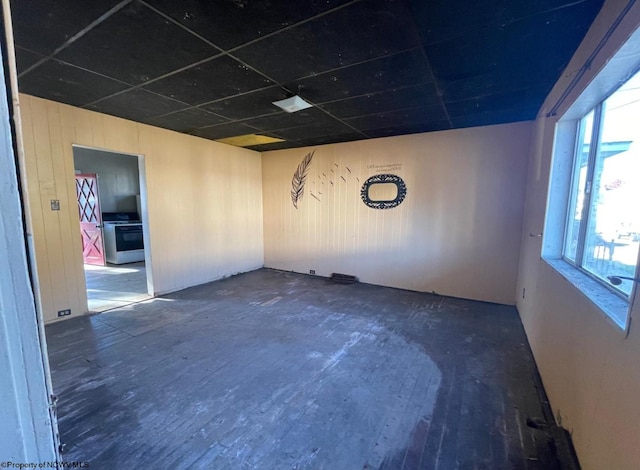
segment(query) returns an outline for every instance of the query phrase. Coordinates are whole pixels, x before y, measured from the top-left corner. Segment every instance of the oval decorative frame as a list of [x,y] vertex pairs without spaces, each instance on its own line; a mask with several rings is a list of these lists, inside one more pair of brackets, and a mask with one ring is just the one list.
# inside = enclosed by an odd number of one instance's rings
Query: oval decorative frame
[[[396,207],[402,203],[406,196],[407,190],[405,183],[400,176],[390,174],[379,174],[368,178],[364,183],[361,190],[361,197],[365,205],[374,209],[388,209]],[[387,201],[374,201],[369,198],[369,189],[373,184],[390,183],[397,185],[397,194],[395,199]]]

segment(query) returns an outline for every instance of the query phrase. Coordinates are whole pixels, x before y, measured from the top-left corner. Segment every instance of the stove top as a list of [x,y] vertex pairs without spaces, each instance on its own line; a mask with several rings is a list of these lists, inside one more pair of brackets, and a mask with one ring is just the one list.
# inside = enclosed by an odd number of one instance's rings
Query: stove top
[[137,212],[102,212],[102,220],[104,224],[113,224],[111,225],[120,224],[137,224],[141,223]]

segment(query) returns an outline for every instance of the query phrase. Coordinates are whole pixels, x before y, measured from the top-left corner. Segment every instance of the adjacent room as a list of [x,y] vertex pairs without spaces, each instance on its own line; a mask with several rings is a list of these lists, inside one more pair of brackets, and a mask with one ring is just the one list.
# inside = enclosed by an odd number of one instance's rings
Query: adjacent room
[[0,396],[12,406],[3,411],[1,462],[72,462],[93,468],[472,469],[636,469],[640,460],[640,337],[634,324],[640,240],[640,6],[635,0],[461,1],[368,0],[291,2],[127,0],[3,1],[6,118],[3,122],[6,167],[0,187],[0,252],[8,261],[0,273],[0,364],[11,372]]
[[139,164],[140,157],[74,146],[73,152],[76,186],[83,253],[83,260],[89,312],[100,312],[131,304],[148,298],[144,241],[144,224],[141,219],[142,209]]

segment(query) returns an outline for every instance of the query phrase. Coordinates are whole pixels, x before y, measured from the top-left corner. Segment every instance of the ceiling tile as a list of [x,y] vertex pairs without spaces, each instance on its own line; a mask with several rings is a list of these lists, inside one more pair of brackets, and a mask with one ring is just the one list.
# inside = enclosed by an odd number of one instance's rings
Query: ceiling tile
[[197,128],[219,124],[227,122],[226,119],[215,115],[198,108],[192,108],[160,116],[153,117],[146,120],[144,123],[177,131],[184,131]]
[[436,120],[436,121],[417,123],[406,123],[398,125],[379,128],[375,129],[367,130],[366,133],[370,138],[377,138],[395,136],[412,134],[445,130],[448,130],[452,128],[448,120]]
[[447,119],[444,109],[441,105],[436,105],[432,106],[418,107],[413,108],[369,115],[346,119],[345,122],[359,130],[364,131],[387,127],[400,126],[413,123],[429,123],[442,121]]
[[97,74],[50,59],[24,75],[19,79],[19,91],[25,93],[47,99],[77,106],[81,106],[126,89],[129,86]]
[[266,131],[274,131],[280,129],[284,129],[333,122],[336,120],[321,110],[316,108],[309,108],[293,113],[288,113],[284,112],[254,119],[245,120],[244,123]]
[[419,38],[413,26],[413,21],[402,0],[372,0],[355,3],[344,8],[234,51],[233,54],[250,65],[255,67],[281,83],[308,76],[414,47],[419,44]]
[[182,24],[221,47],[227,49],[240,45],[324,12],[348,2],[349,0],[306,0],[293,4],[288,0],[254,1],[243,0],[225,1],[182,0],[178,3],[174,0],[147,0],[150,4]]
[[260,132],[256,129],[241,123],[228,123],[215,126],[192,130],[189,131],[190,134],[201,137],[213,140],[229,137],[238,136],[256,133]]
[[144,87],[159,93],[195,105],[256,89],[264,88],[274,83],[228,56],[222,56],[152,83]]
[[423,44],[432,44],[453,39],[457,37],[466,36],[472,31],[487,26],[504,27],[521,19],[564,8],[580,3],[585,3],[591,11],[597,12],[602,5],[603,0],[558,0],[515,1],[511,0],[489,0],[470,2],[463,0],[451,0],[444,2],[427,2],[420,0],[408,0],[422,38]]
[[440,103],[440,98],[437,94],[434,84],[430,83],[428,84],[415,86],[375,93],[365,95],[327,103],[319,106],[339,118],[347,118],[397,110],[420,106],[428,106]]
[[[488,27],[470,32],[464,36],[426,47],[426,53],[430,60],[436,80],[443,93],[445,101],[456,101],[483,95],[512,91],[529,87],[540,89],[540,84],[545,84],[547,91],[553,86],[586,31],[593,12],[589,11],[586,4],[577,5],[548,13],[526,18],[506,26]],[[546,97],[540,96],[540,102]]]
[[472,115],[466,115],[458,117],[452,117],[451,120],[454,128],[476,127],[508,123],[535,119],[539,108],[533,107],[528,109],[524,108],[515,110],[511,109],[510,110],[488,111],[483,113]]
[[149,117],[166,114],[186,107],[186,105],[141,89],[133,89],[90,105],[88,109],[136,121],[142,122],[146,121]]
[[366,139],[367,138],[360,133],[356,132],[348,132],[335,135],[328,135],[309,138],[301,141],[302,144],[308,146],[312,146],[330,144],[334,143],[347,142]]
[[456,117],[481,114],[487,112],[511,111],[517,114],[519,109],[524,113],[522,117],[516,118],[516,120],[525,120],[532,119],[528,111],[534,108],[537,109],[541,106],[540,96],[544,96],[547,90],[534,89],[517,90],[513,92],[501,93],[472,98],[471,99],[445,103],[448,113],[450,117]]
[[48,55],[84,28],[107,12],[122,0],[84,1],[80,2],[72,0],[19,0],[11,2],[11,13],[14,31],[14,40],[18,46]]
[[322,103],[375,92],[384,91],[407,86],[432,82],[431,74],[423,53],[421,49],[415,49],[410,51],[325,73],[312,77],[295,81],[287,84],[287,88],[298,91],[303,97],[315,103]]
[[116,13],[59,53],[59,57],[68,62],[112,77],[133,84],[138,84],[217,54],[217,50],[141,4],[134,2]]
[[281,112],[281,109],[272,104],[273,102],[287,98],[291,94],[277,86],[221,100],[201,106],[202,108],[232,119],[243,119]]
[[44,58],[45,56],[31,51],[16,47],[15,51],[16,53],[16,62],[18,76],[37,62]]
[[331,123],[299,127],[275,131],[274,134],[286,140],[292,140],[299,141],[313,139],[329,135],[348,134],[354,134],[354,129],[336,120]]

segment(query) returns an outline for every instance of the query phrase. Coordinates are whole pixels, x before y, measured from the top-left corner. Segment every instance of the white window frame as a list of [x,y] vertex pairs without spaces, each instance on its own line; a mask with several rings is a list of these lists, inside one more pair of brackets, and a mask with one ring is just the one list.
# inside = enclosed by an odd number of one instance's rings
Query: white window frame
[[[607,288],[628,302],[631,296],[616,288],[587,270],[583,265],[585,253],[585,244],[587,236],[588,215],[593,201],[594,187],[593,183],[596,177],[595,170],[595,163],[600,148],[602,131],[605,115],[605,109],[604,102],[623,85],[621,85],[610,94],[599,102],[594,108],[590,110],[576,122],[576,141],[572,165],[572,178],[566,215],[562,249],[562,259]],[[575,192],[577,182],[575,178],[577,174],[576,169],[582,146],[582,122],[592,110],[594,114],[589,152],[587,160],[586,184],[588,189],[585,193],[580,226],[577,236],[576,258],[574,261],[566,255],[567,238],[572,218],[568,211],[572,208],[572,198]],[[632,76],[640,72],[638,69]],[[638,270],[636,262],[636,275]],[[635,287],[632,288],[632,294]]]
[[[639,28],[585,88],[577,99],[563,112],[556,125],[544,231],[543,232],[542,259],[566,279],[575,288],[583,294],[602,311],[606,318],[621,332],[628,334],[630,319],[630,309],[638,289],[635,282],[628,297],[586,270],[579,265],[579,258],[583,253],[584,235],[582,230],[575,263],[564,256],[565,236],[567,232],[568,211],[570,210],[574,170],[574,161],[579,157],[578,148],[581,144],[579,137],[581,120],[593,110],[601,109],[603,102],[640,70],[640,57],[637,52],[640,47],[640,30]],[[592,139],[589,158],[590,162],[595,156],[598,142]],[[594,136],[596,126],[602,114],[597,111],[594,115]],[[636,278],[640,269],[640,262],[636,262]],[[591,202],[585,200],[585,207]]]

